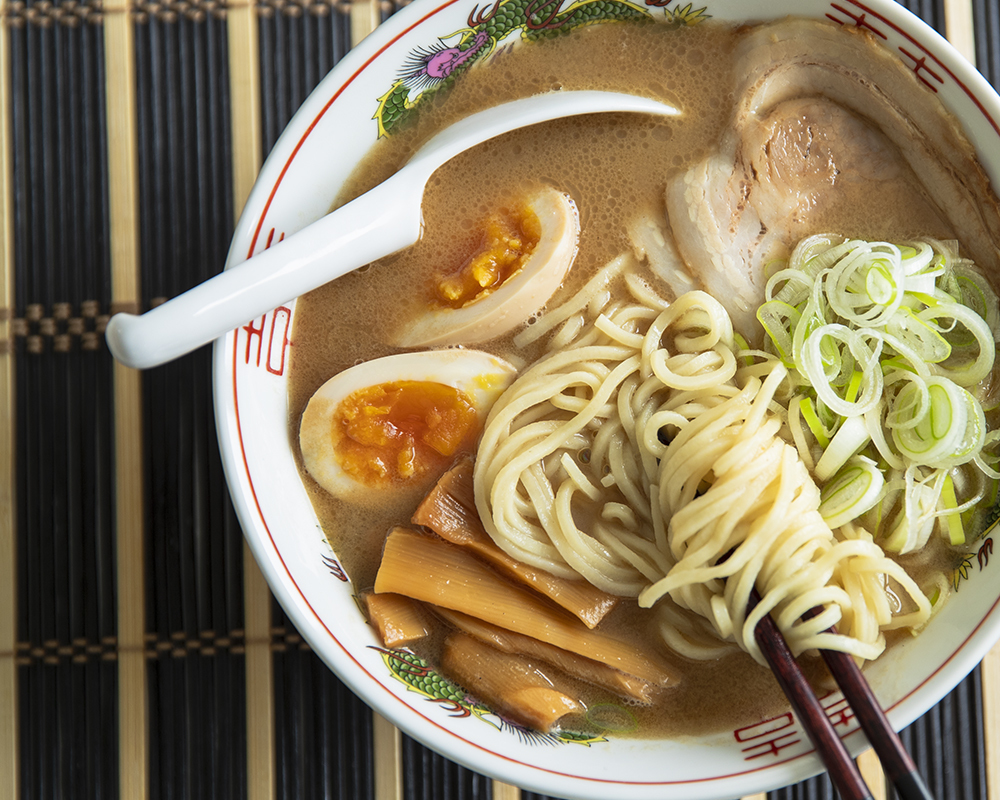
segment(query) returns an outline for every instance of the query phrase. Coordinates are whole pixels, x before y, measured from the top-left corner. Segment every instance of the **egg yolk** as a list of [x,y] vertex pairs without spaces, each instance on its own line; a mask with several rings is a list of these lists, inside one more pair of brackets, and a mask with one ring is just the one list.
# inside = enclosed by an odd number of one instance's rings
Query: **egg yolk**
[[440,472],[448,467],[456,454],[478,431],[478,414],[469,396],[453,387],[431,381],[399,381],[364,388],[351,394],[340,403],[333,417],[333,438],[337,460],[342,469],[356,480],[370,486],[382,486],[417,479],[430,472]]
[[480,299],[501,286],[514,275],[521,270],[541,238],[541,224],[537,216],[529,206],[523,204],[513,209],[504,209],[492,215],[486,220],[476,249],[459,270],[441,277],[436,286],[436,301],[441,305],[452,308],[460,308]]

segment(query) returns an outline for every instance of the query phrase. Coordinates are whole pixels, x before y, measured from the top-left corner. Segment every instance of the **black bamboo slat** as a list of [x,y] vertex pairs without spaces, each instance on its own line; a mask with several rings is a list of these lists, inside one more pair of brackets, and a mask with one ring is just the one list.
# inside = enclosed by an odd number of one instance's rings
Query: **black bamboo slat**
[[473,771],[449,761],[407,736],[402,738],[404,790],[403,795],[404,800],[424,800],[428,798],[440,798],[444,800],[488,800],[492,795],[491,781]]
[[906,747],[917,758],[932,793],[938,798],[987,798],[985,775],[986,769],[985,754],[980,744],[983,740],[983,733],[980,671],[977,669],[951,693],[919,720],[903,732],[902,738]]
[[278,604],[274,603],[272,614],[274,686],[276,794],[277,800],[291,800],[302,797],[322,797],[334,800],[366,800],[373,797],[374,769],[372,750],[372,715],[370,709],[352,693],[306,645]]
[[[100,26],[58,14],[60,10],[28,4],[47,24],[9,25],[13,152],[15,317],[27,322],[15,344],[17,445],[18,663],[21,780],[25,797],[116,797],[116,764],[104,748],[116,748],[116,668],[112,659],[115,631],[112,514],[113,492],[109,356],[90,347],[98,342],[69,332],[69,317],[81,318],[85,307],[107,307],[109,301],[107,247],[103,53]],[[107,731],[104,743],[94,736],[94,730]]]
[[398,10],[410,4],[413,0],[397,0],[393,3],[392,0],[381,0],[379,5],[380,21],[384,22]]
[[978,0],[974,5],[974,24],[977,68],[990,80],[994,87],[1000,86],[1000,4],[986,0]]
[[303,10],[296,6],[277,2],[258,5],[258,20],[261,80],[262,122],[264,156],[273,147],[279,135],[300,105],[319,82],[350,49],[350,20],[345,8],[322,2],[309,5]]
[[[158,657],[149,663],[150,791],[151,798],[246,797],[245,677],[242,650],[242,537],[227,492],[218,453],[212,405],[210,348],[203,348],[184,359],[143,375],[147,480],[147,639]],[[227,253],[233,218],[226,32],[223,16],[194,7],[179,15],[152,5],[138,8],[135,33],[139,151],[141,282],[144,307],[177,294],[219,271]]]
[[[372,716],[368,707],[343,685],[295,633],[287,633],[276,638],[274,644],[275,725],[276,729],[276,798],[285,799],[312,797],[334,800],[366,800],[373,797]],[[277,607],[273,618],[276,632],[294,630]]]
[[926,22],[932,27],[940,32],[944,33],[945,25],[945,0],[896,0],[903,6]]

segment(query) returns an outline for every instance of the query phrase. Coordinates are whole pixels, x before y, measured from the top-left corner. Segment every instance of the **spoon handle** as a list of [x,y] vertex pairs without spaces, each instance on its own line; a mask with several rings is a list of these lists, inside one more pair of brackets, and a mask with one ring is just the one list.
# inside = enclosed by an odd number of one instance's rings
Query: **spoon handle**
[[107,324],[106,339],[114,357],[127,366],[142,369],[157,366],[181,356],[309,290],[416,242],[420,234],[422,185],[419,181],[393,180],[396,176],[277,244],[140,316],[118,313]]

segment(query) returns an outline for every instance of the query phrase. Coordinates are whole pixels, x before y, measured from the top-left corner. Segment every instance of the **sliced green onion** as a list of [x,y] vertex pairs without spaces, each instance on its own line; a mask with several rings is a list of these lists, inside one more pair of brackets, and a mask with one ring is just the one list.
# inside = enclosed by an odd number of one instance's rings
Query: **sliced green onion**
[[864,419],[872,442],[879,454],[889,467],[896,470],[903,470],[905,465],[901,456],[891,449],[886,438],[882,419],[884,403],[880,403],[877,407],[866,413]]
[[[821,400],[833,411],[843,416],[861,416],[877,404],[882,392],[883,380],[881,370],[877,368],[882,342],[876,338],[874,347],[858,332],[839,324],[829,324],[817,328],[806,340],[802,349],[801,364],[796,365],[813,387]],[[864,374],[860,395],[856,401],[848,401],[834,391],[833,384],[849,367],[852,373],[856,364]],[[824,362],[824,355],[828,357],[834,352],[840,357],[840,361],[829,366]],[[836,348],[837,341],[843,346]]]
[[994,430],[988,433],[984,439],[984,444],[980,452],[973,461],[983,474],[995,481],[1000,481],[1000,472],[996,468],[1000,459],[997,455],[990,452],[992,447],[1000,440],[1000,431]]
[[847,241],[841,236],[834,234],[817,234],[804,239],[795,247],[789,260],[789,267],[803,270],[811,277],[815,277],[820,271],[827,268],[851,250],[853,243]]
[[[866,516],[888,549],[904,553],[924,546],[940,515],[941,529],[954,543],[963,540],[972,521],[961,516],[978,505],[987,480],[1000,481],[1000,456],[991,449],[1000,442],[1000,431],[987,435],[984,408],[972,393],[987,394],[996,356],[995,331],[1000,331],[1000,302],[987,281],[968,260],[958,256],[958,242],[925,239],[899,244],[850,240],[828,233],[800,240],[786,263],[769,264],[764,303],[757,312],[766,333],[766,348],[786,366],[795,420],[793,434],[797,448],[806,449],[810,465],[817,447],[823,449],[812,470],[818,482],[824,483],[825,512],[835,523],[863,513],[844,499],[862,488],[843,475],[862,459],[884,482]],[[833,497],[852,511],[837,516],[832,510]],[[877,465],[858,454],[866,447],[880,459]],[[965,473],[980,477],[977,492]],[[817,446],[807,444],[806,426],[811,432]],[[951,472],[966,463],[969,469]]]
[[915,370],[909,361],[899,356],[892,356],[887,358],[883,358],[881,362],[881,366],[884,377],[888,379],[889,375],[898,371],[904,371],[915,375]]
[[845,320],[856,326],[864,327],[884,325],[900,305],[903,298],[905,277],[898,248],[888,243],[854,242],[854,250],[831,267],[826,289],[827,298],[832,309]]
[[904,380],[910,382],[904,392],[900,389],[890,404],[885,420],[886,427],[892,429],[903,429],[916,427],[928,412],[930,405],[930,396],[926,380],[920,376],[900,370],[886,376],[885,384],[888,386]]
[[929,485],[929,478],[917,480],[912,467],[906,470],[906,487],[903,494],[902,506],[887,535],[881,543],[885,550],[903,554],[922,548],[929,539],[934,527],[935,513],[940,493],[940,481],[935,481],[935,485]]
[[865,282],[866,292],[871,303],[885,305],[891,303],[896,297],[898,287],[895,283],[890,267],[883,262],[874,262],[867,273]]
[[885,347],[895,352],[894,358],[898,361],[900,359],[906,363],[908,370],[924,378],[929,378],[931,373],[928,365],[911,346],[897,337],[883,331],[869,331],[870,335],[881,339]]
[[874,462],[864,457],[856,457],[844,466],[822,490],[819,510],[824,519],[831,528],[837,528],[859,517],[876,505],[881,497],[885,483],[884,477]]
[[802,397],[799,402],[799,408],[802,416],[817,442],[821,447],[826,448],[829,443],[829,435],[827,430],[820,420],[813,405],[812,400],[807,397]]
[[983,380],[991,372],[995,358],[995,344],[994,335],[985,320],[974,311],[966,306],[955,303],[928,308],[918,314],[919,319],[928,322],[944,318],[949,318],[962,325],[973,336],[978,347],[959,363],[952,363],[956,359],[949,359],[948,363],[937,365],[936,371],[947,376],[952,380],[962,386],[973,386]]
[[863,377],[863,373],[861,371],[855,370],[852,375],[847,387],[845,394],[845,399],[849,402],[854,402],[856,401]]
[[997,330],[1000,326],[1000,305],[997,297],[984,277],[970,266],[962,264],[954,266],[955,273],[960,294],[960,301],[983,318],[991,330]]
[[912,257],[907,254],[912,251],[910,247],[901,247],[902,266],[906,277],[904,283],[905,291],[909,294],[923,294],[931,297],[935,292],[937,278],[944,273],[944,262],[936,257],[932,247],[926,242],[915,242]]
[[908,414],[915,415],[918,423],[891,428],[893,441],[899,451],[913,463],[936,468],[947,468],[968,462],[979,454],[985,439],[985,419],[981,406],[969,392],[946,378],[937,376],[926,381],[929,401],[925,408],[913,399],[913,394],[920,390],[911,382],[897,396],[892,410],[905,420]]
[[794,363],[792,358],[793,344],[791,331],[795,330],[801,319],[802,315],[796,308],[785,302],[778,300],[770,300],[759,307],[756,314],[758,320],[761,324],[774,346],[776,354],[786,366],[793,367]]
[[957,393],[958,387],[955,383],[932,379],[927,382],[928,401],[925,405],[913,400],[917,392],[914,384],[910,384],[898,393],[891,413],[905,420],[910,415],[909,425],[892,428],[893,439],[898,449],[916,463],[926,463],[954,449],[956,436],[964,434],[966,422],[966,405]]
[[808,338],[818,329],[827,324],[826,309],[821,292],[821,281],[816,281],[813,288],[813,294],[800,310],[801,317],[792,331],[793,346],[792,353],[795,368],[801,372],[801,360],[803,347]]
[[905,273],[909,276],[920,272],[933,262],[935,255],[934,250],[927,241],[916,241],[899,246],[900,256]]
[[822,483],[826,481],[833,475],[871,439],[863,416],[847,417],[825,449],[814,470],[817,480]]
[[902,305],[888,320],[885,327],[886,332],[907,345],[925,361],[931,363],[940,363],[951,355],[952,347],[944,337],[921,316],[915,314],[908,308]]
[[957,510],[958,504],[953,480],[951,475],[947,474],[943,482],[941,496],[941,502],[945,510],[942,516],[951,545],[959,545],[964,544],[966,539],[964,531],[961,512]]
[[910,300],[915,301],[927,307],[937,306],[941,301],[935,295],[933,289],[927,292],[910,290],[908,287],[906,294],[906,298]]
[[807,300],[812,291],[813,278],[799,269],[784,268],[772,274],[768,279],[765,286],[765,300],[779,300],[795,307]]
[[995,480],[1000,480],[1000,472],[977,455],[977,456],[972,459],[973,463],[987,476]]
[[941,271],[919,273],[908,277],[904,280],[904,289],[906,294],[910,296],[918,296],[932,297],[935,289],[937,279]]

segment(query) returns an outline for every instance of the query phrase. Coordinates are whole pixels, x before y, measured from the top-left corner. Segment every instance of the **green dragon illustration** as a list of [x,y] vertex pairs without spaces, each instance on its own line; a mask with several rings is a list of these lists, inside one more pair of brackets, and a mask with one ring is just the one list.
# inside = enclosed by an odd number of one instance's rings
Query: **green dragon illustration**
[[486,722],[499,730],[509,730],[515,732],[524,741],[549,744],[573,743],[588,746],[595,743],[608,741],[605,737],[588,733],[568,731],[545,733],[530,730],[505,720],[486,706],[469,697],[462,689],[433,670],[425,660],[413,653],[402,649],[372,648],[378,651],[391,674],[413,691],[449,710],[455,718],[473,716]]
[[[561,35],[582,26],[610,22],[645,22],[654,19],[647,8],[625,0],[573,0],[563,9],[561,0],[497,0],[483,11],[476,6],[468,17],[468,27],[441,38],[436,46],[414,49],[396,82],[378,100],[378,107],[373,118],[377,121],[379,138],[389,135],[410,121],[430,96],[451,86],[458,77],[516,32],[521,40],[530,41]],[[666,23],[674,26],[693,25],[708,17],[705,7],[695,9],[690,2],[686,6],[664,10]],[[673,0],[645,0],[645,5],[662,9]],[[458,39],[454,46],[446,46],[445,41]],[[416,91],[416,96],[411,100],[411,91]]]

